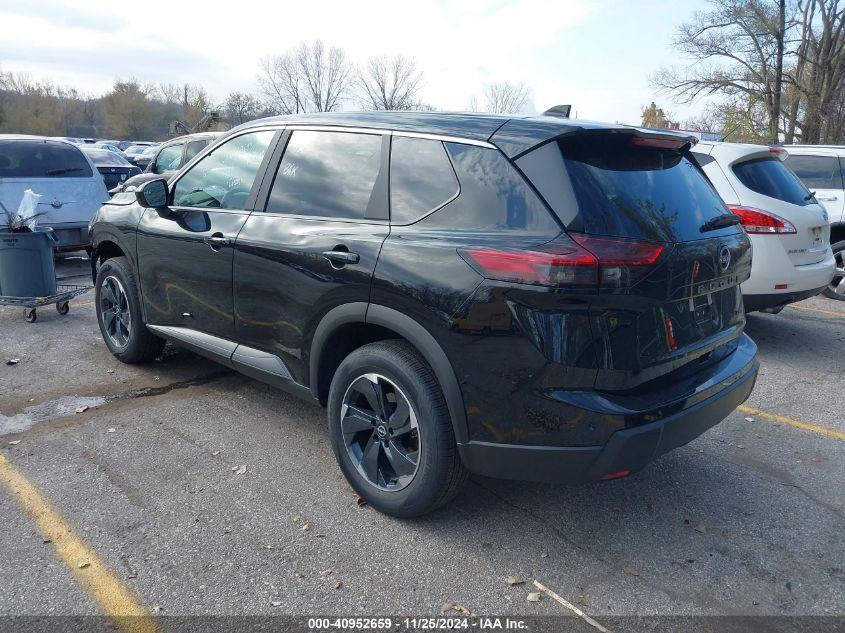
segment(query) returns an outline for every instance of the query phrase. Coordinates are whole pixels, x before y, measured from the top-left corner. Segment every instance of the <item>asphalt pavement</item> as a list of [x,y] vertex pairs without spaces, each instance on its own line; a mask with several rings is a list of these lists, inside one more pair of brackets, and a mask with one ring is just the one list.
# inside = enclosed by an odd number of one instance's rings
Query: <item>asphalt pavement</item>
[[[814,297],[776,315],[750,314],[746,331],[758,344],[762,371],[750,400],[715,428],[630,478],[593,485],[563,486],[474,478],[451,505],[424,518],[402,522],[360,505],[335,464],[327,436],[324,410],[170,345],[161,360],[140,367],[120,364],[102,344],[90,293],[73,301],[68,316],[41,307],[37,323],[26,324],[19,309],[0,308],[0,456],[47,499],[55,525],[74,532],[151,615],[440,614],[444,605],[456,605],[476,614],[573,615],[572,610],[543,593],[536,603],[527,599],[535,580],[595,620],[638,615],[845,615],[845,422],[841,413],[845,381],[845,304]],[[43,519],[5,487],[0,486],[0,552],[0,616],[57,614],[82,615],[102,612],[74,558],[44,537]],[[58,269],[69,281],[86,282],[87,261],[65,258]]]

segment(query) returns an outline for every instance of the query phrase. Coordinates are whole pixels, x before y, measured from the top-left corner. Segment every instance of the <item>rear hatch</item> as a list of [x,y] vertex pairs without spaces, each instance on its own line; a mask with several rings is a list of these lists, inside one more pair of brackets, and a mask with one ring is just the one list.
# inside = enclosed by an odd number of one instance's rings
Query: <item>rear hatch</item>
[[28,139],[0,140],[0,201],[5,208],[12,212],[17,210],[25,191],[29,189],[41,196],[37,209],[39,216],[37,222],[42,225],[56,225],[88,222],[98,208],[108,197],[104,183],[78,148],[66,143],[48,140]]
[[752,234],[766,234],[780,241],[792,264],[796,266],[815,264],[826,258],[829,241],[830,229],[826,212],[795,174],[778,158],[766,150],[733,162],[729,168],[739,183],[734,189],[739,198],[740,205],[730,205],[731,211],[739,215],[747,231]]
[[750,276],[751,260],[750,240],[689,155],[690,141],[682,137],[616,130],[584,132],[564,137],[533,150],[516,161],[561,220],[568,233],[556,241],[573,242],[598,261],[598,276],[589,305],[597,368],[596,388],[624,391],[691,364],[700,369],[714,349],[740,336],[745,320],[739,284]]

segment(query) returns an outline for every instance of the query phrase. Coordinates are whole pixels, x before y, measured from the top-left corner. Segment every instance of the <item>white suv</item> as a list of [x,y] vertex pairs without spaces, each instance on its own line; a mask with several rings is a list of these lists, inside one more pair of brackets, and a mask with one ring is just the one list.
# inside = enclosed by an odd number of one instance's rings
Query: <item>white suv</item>
[[790,145],[784,148],[788,153],[785,162],[811,191],[815,192],[817,200],[825,206],[828,212],[831,226],[831,242],[836,264],[836,271],[830,284],[824,292],[826,296],[845,302],[845,146]]
[[746,311],[778,312],[786,305],[818,294],[829,285],[834,272],[834,258],[830,248],[828,214],[790,169],[781,162],[785,152],[764,146],[703,141],[693,147],[693,155],[733,214],[737,215],[753,243],[752,275],[741,287]]

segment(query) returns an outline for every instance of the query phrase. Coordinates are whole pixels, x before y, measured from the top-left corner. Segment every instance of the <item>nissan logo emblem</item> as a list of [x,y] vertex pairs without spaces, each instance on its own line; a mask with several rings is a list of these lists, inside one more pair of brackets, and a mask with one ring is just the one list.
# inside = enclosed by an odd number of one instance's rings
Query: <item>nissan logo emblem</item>
[[730,265],[731,261],[731,253],[729,249],[726,245],[721,245],[719,249],[718,261],[722,271],[727,271]]

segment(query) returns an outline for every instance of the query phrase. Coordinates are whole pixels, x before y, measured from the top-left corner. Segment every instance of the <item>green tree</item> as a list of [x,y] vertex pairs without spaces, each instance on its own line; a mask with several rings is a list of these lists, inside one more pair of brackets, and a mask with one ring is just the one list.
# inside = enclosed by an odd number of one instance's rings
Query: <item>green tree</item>
[[152,127],[152,105],[147,91],[134,79],[116,80],[111,91],[102,97],[102,106],[105,128],[105,135],[112,138],[141,140],[152,137],[154,133]]

